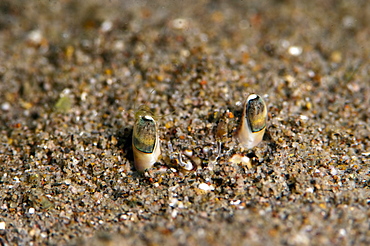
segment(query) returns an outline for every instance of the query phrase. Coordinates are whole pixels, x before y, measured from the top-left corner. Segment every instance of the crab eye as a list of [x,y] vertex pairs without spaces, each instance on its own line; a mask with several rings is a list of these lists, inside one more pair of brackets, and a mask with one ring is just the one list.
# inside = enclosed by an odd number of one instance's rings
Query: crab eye
[[144,172],[146,169],[151,167],[157,160],[160,154],[159,138],[157,125],[153,117],[151,112],[146,108],[139,108],[138,112],[135,115],[136,120],[135,121],[133,129],[132,143],[134,156],[134,160],[135,168],[140,172]]
[[143,116],[138,119],[134,126],[133,133],[133,144],[136,149],[144,153],[151,153],[153,152],[155,147],[157,134],[156,129],[156,125],[154,119],[150,116]]
[[266,128],[267,109],[265,104],[262,98],[255,94],[253,94],[248,97],[245,107],[245,113],[248,124],[250,129],[252,133],[258,132]]
[[267,108],[263,98],[256,94],[252,94],[248,96],[248,97],[244,105],[242,117],[239,127],[236,133],[236,137],[241,145],[246,148],[252,148],[259,144],[262,140],[265,132],[266,127],[267,115]]

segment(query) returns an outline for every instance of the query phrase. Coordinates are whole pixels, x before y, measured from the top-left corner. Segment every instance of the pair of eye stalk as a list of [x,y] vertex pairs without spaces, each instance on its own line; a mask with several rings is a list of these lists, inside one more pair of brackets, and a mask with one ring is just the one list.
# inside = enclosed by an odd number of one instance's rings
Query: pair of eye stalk
[[[133,129],[132,145],[134,156],[134,164],[137,171],[142,172],[151,167],[157,160],[161,152],[157,124],[151,111],[148,106],[142,105],[136,113],[135,116],[135,121]],[[253,148],[261,142],[266,129],[267,113],[267,108],[263,98],[256,94],[250,94],[244,104],[242,116],[237,132],[236,132],[235,136],[239,144],[243,147],[249,149]]]

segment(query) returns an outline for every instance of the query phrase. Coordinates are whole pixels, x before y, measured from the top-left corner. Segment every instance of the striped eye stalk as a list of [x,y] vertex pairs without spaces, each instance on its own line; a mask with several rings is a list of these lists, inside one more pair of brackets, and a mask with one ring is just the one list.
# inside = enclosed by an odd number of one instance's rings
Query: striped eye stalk
[[236,133],[236,137],[238,140],[240,145],[245,148],[250,149],[258,145],[262,141],[264,133],[265,133],[267,117],[267,108],[263,98],[256,94],[252,94],[248,96],[243,108],[242,118],[238,129]]
[[143,172],[150,167],[157,161],[160,154],[161,153],[158,132],[158,128],[156,122],[150,109],[146,106],[141,106],[135,115],[135,121],[133,129],[132,144],[134,156],[134,163],[135,167],[138,172]]

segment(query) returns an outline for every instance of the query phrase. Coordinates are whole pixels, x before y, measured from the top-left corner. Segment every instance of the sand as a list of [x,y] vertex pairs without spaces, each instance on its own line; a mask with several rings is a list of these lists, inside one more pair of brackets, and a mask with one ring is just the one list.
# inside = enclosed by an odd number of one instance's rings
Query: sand
[[[318,1],[116,1],[19,1],[3,0],[0,4],[0,142],[0,245],[370,245],[370,239],[370,68],[369,64],[370,36],[370,6],[366,0]],[[131,143],[135,112],[142,104],[152,109],[159,128],[162,156],[156,165],[142,175],[135,171]],[[250,93],[256,93],[265,99],[268,110],[267,130],[263,142],[251,149],[243,149],[236,143],[234,135],[240,121],[243,103]],[[179,154],[184,162],[195,167],[192,171],[185,170],[178,165]],[[232,157],[242,157],[248,161],[238,162]]]

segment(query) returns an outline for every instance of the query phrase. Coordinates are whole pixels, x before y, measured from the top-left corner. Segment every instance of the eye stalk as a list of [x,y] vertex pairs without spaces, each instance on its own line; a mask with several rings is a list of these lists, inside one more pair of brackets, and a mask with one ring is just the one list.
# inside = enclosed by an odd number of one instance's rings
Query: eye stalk
[[242,120],[241,118],[240,124],[236,133],[236,137],[240,145],[245,148],[250,149],[258,145],[262,141],[264,133],[265,133],[267,117],[267,108],[263,98],[256,94],[252,94],[248,96],[248,97],[243,107]]
[[134,157],[134,163],[135,167],[138,172],[143,172],[150,167],[157,161],[160,154],[161,153],[158,132],[158,127],[154,118],[153,114],[147,106],[143,105],[139,109],[135,114],[135,121],[133,129],[132,142],[133,151]]

